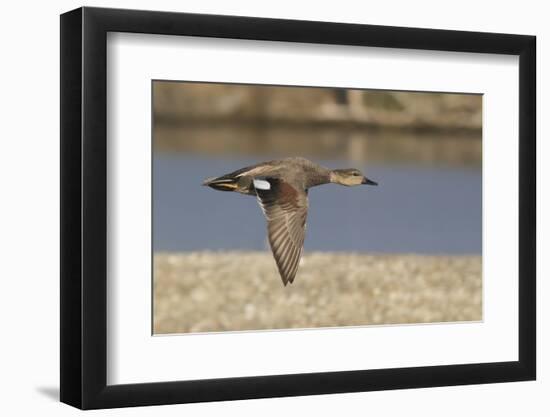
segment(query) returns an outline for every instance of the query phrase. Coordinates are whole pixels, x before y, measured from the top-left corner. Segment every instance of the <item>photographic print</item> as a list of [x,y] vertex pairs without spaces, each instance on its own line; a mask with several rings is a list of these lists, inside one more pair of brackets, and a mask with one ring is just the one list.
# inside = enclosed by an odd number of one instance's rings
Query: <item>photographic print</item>
[[152,84],[153,226],[153,335],[193,333],[480,321],[482,317],[482,95],[474,94],[189,82],[177,80],[153,80]]
[[536,380],[536,37],[523,35],[232,16],[83,7],[62,14],[60,32],[61,103],[60,202],[60,401],[84,409],[204,402]]

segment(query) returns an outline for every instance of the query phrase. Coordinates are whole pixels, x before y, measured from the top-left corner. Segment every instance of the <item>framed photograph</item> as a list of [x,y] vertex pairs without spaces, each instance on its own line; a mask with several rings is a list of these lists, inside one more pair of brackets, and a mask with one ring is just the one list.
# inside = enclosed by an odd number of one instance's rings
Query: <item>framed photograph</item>
[[536,374],[535,259],[536,239],[535,38],[531,36],[241,17],[94,8],[84,7],[61,15],[61,402],[87,409],[533,380]]

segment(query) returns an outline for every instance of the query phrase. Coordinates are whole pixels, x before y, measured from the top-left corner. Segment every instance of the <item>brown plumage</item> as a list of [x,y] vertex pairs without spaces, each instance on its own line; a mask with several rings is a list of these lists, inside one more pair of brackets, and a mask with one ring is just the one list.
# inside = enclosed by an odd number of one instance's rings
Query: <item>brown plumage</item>
[[355,169],[330,170],[314,163],[304,158],[294,157],[280,160],[269,161],[246,167],[222,176],[205,180],[203,184],[217,190],[238,192],[243,194],[256,196],[259,202],[267,221],[268,238],[280,275],[285,286],[293,282],[297,272],[304,244],[308,202],[307,193],[309,188],[322,184],[333,183],[350,186],[365,184],[377,185]]

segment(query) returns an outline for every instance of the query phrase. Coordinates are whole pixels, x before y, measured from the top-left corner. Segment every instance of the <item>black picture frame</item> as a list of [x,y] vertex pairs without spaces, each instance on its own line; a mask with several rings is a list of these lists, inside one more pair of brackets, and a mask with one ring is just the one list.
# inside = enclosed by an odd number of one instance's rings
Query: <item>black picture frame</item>
[[[321,394],[532,380],[536,377],[536,130],[536,38],[532,36],[288,20],[148,11],[93,8],[84,7],[61,15],[61,306],[61,371],[60,375],[61,401],[82,409],[89,409]],[[107,351],[107,269],[107,182],[106,41],[108,32],[120,32],[328,44],[517,55],[519,62],[519,361],[299,374],[119,385],[106,385]]]

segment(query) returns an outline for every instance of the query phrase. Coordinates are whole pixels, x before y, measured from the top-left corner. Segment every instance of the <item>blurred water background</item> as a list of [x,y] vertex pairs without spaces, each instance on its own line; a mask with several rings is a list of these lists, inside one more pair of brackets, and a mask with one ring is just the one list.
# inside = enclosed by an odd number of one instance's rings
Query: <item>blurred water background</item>
[[283,87],[253,86],[154,81],[153,86],[153,241],[154,251],[247,250],[262,250],[267,248],[264,217],[254,198],[233,193],[221,193],[200,185],[204,178],[223,174],[262,161],[290,156],[302,156],[330,168],[356,167],[378,183],[378,187],[365,186],[349,188],[330,184],[312,189],[309,194],[310,205],[305,245],[305,251],[347,251],[376,253],[481,254],[482,240],[481,95]]

